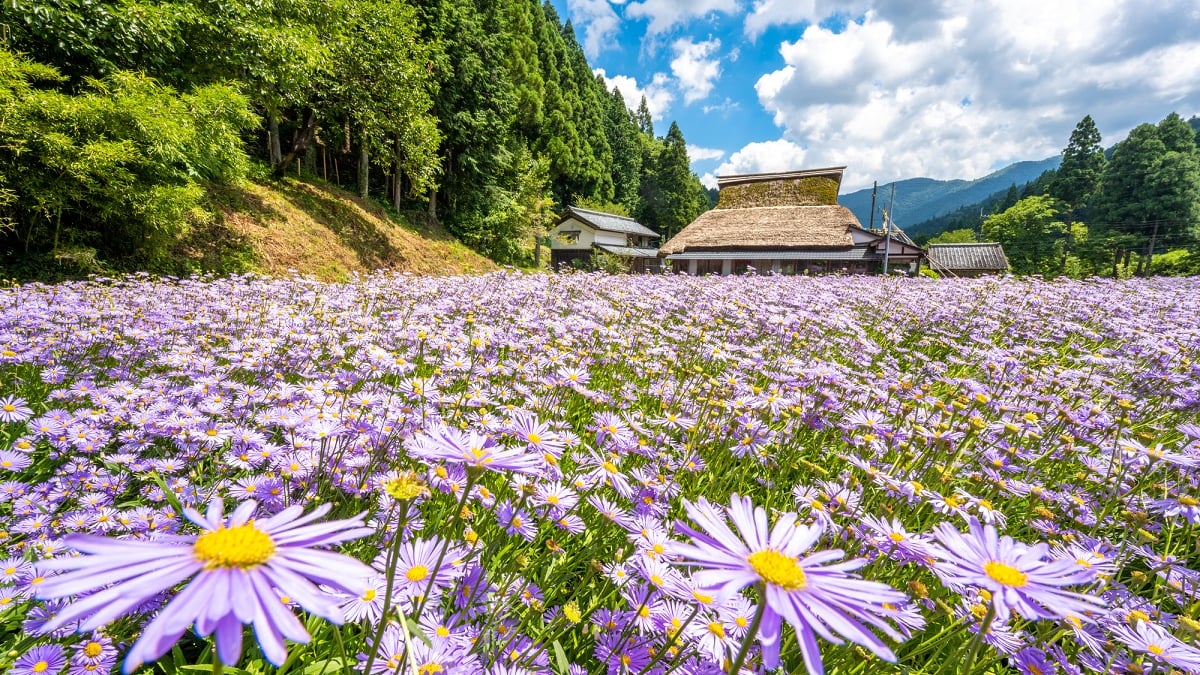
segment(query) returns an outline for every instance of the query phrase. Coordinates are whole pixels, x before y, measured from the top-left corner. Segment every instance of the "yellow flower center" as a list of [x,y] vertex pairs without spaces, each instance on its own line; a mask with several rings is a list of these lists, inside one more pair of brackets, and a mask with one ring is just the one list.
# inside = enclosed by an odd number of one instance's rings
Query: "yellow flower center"
[[1195,498],[1188,496],[1183,496],[1178,499],[1178,503],[1183,506],[1196,506],[1200,505],[1200,501]]
[[92,641],[86,644],[83,651],[86,656],[90,658],[94,658],[102,654],[103,646],[100,642]]
[[436,635],[441,638],[446,638],[450,636],[450,632],[448,628],[444,626],[440,625],[434,630]]
[[193,549],[196,559],[203,563],[207,569],[222,568],[233,568],[248,569],[263,564],[272,558],[276,549],[275,545],[269,534],[257,529],[251,521],[243,525],[209,531],[202,535],[195,541]]
[[49,667],[49,663],[44,660],[35,663],[32,668],[32,672],[39,673],[47,671]]
[[367,589],[361,597],[361,600],[365,602],[372,602],[377,596],[377,591],[374,589]]
[[578,624],[582,619],[582,614],[577,604],[573,602],[563,605],[563,615],[571,624]]
[[419,675],[431,675],[444,672],[444,668],[441,664],[430,662],[431,663],[426,663],[420,666],[418,670]]
[[395,500],[402,501],[409,501],[427,492],[425,484],[415,472],[407,472],[401,475],[391,478],[384,484],[384,491]]
[[791,591],[804,589],[808,584],[804,570],[795,559],[777,551],[769,549],[752,553],[748,558],[748,562],[757,574],[765,581]]
[[888,535],[890,539],[894,542],[899,543],[905,540],[905,537],[899,533],[893,532]]
[[1022,587],[1028,584],[1028,580],[1027,575],[1016,568],[1010,565],[996,561],[990,561],[984,564],[984,571],[987,576],[1001,585],[1013,587]]
[[407,579],[412,582],[419,582],[425,579],[430,575],[427,567],[423,565],[417,565],[412,567],[407,571],[406,576]]
[[534,433],[529,433],[527,437],[528,442],[532,444],[537,444],[541,443],[542,439],[538,434]]
[[710,622],[708,625],[708,630],[713,634],[720,638],[724,638],[726,635],[723,625],[717,622]]
[[1147,646],[1147,651],[1157,656],[1161,656],[1166,650],[1161,646],[1155,644],[1151,644]]
[[15,406],[11,404],[5,404],[3,407],[4,411],[9,412],[11,412],[10,413],[15,411]]
[[605,461],[603,464],[603,468],[609,473],[613,473],[614,474],[620,472],[614,463]]

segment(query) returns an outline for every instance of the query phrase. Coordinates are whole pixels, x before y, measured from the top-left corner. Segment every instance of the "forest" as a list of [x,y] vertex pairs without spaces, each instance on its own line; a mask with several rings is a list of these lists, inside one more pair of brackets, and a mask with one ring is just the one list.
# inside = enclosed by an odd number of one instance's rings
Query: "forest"
[[1200,273],[1200,138],[1196,133],[1200,119],[1185,120],[1174,112],[1156,124],[1144,123],[1134,128],[1126,138],[1105,150],[1094,120],[1088,114],[1077,124],[1062,154],[1062,164],[1019,189],[1015,184],[1005,192],[915,227],[940,233],[926,241],[930,243],[964,243],[993,240],[1002,243],[1013,271],[1019,274],[1122,277],[1135,275]]
[[690,167],[683,133],[675,123],[659,137],[645,101],[629,102],[592,72],[569,21],[564,23],[551,5],[535,0],[13,0],[0,7],[0,257],[34,266],[66,258],[105,260],[110,269],[172,272],[171,242],[214,216],[205,196],[209,188],[255,175],[325,180],[402,211],[427,213],[471,247],[501,264],[531,264],[535,238],[564,206],[575,204],[628,214],[668,237],[709,207],[709,197]]

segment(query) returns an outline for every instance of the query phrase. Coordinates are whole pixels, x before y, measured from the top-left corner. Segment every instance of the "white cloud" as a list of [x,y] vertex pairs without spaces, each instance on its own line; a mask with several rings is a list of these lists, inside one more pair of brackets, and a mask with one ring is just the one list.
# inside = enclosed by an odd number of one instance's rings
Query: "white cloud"
[[627,107],[632,111],[636,112],[644,95],[647,101],[647,106],[653,120],[661,120],[669,109],[674,97],[670,87],[670,78],[664,73],[657,73],[653,76],[651,81],[644,86],[640,86],[635,78],[622,75],[609,76],[604,69],[595,69],[593,73],[604,78],[607,88],[611,91],[614,87],[620,90]]
[[727,96],[722,103],[717,104],[705,105],[702,109],[705,114],[710,114],[714,112],[722,113],[726,117],[729,113],[740,108],[740,103]]
[[613,44],[620,25],[620,18],[608,0],[567,0],[567,5],[572,17],[573,23],[584,28],[583,48],[587,56],[592,59],[596,58],[605,47]]
[[736,175],[793,170],[805,167],[807,153],[804,148],[790,141],[780,140],[750,143],[734,154],[713,172],[717,176]]
[[689,158],[692,163],[709,160],[718,160],[724,157],[726,153],[724,150],[703,147],[687,144],[687,150]]
[[[1200,110],[1200,37],[1200,8],[1186,0],[1165,0],[1150,6],[1126,0],[946,0],[922,5],[921,16],[913,16],[913,3],[882,0],[865,9],[843,0],[758,0],[746,24],[747,34],[758,35],[768,24],[811,21],[798,39],[780,44],[783,66],[762,75],[755,84],[759,101],[783,131],[785,141],[797,149],[790,166],[758,166],[762,144],[754,144],[733,155],[718,171],[734,169],[734,160],[766,170],[847,164],[845,189],[867,186],[871,181],[924,176],[936,178],[978,177],[1013,160],[1047,157],[1061,151],[1076,121],[1090,113],[1105,134],[1105,144],[1117,141],[1137,122],[1156,121],[1173,109],[1186,116]],[[860,19],[832,29],[820,25],[831,13],[860,11]]]
[[675,57],[670,64],[673,73],[678,80],[684,94],[684,101],[688,104],[704,99],[710,94],[721,73],[720,58],[712,58],[722,43],[716,38],[702,42],[695,42],[688,38],[682,38],[675,41],[673,48]]
[[631,18],[642,18],[649,19],[648,34],[653,35],[665,32],[675,26],[686,22],[694,18],[701,17],[713,12],[733,14],[739,10],[738,0],[641,0],[627,5],[625,16]]
[[820,6],[817,0],[757,0],[745,21],[744,28],[746,35],[755,39],[769,27],[775,25],[785,25],[804,22],[816,22],[820,20],[827,14]]

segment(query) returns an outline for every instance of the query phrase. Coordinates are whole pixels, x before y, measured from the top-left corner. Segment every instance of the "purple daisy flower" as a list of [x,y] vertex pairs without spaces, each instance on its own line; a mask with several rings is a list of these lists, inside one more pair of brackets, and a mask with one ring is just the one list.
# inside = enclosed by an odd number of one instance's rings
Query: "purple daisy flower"
[[441,424],[433,426],[426,432],[413,436],[405,446],[411,453],[426,460],[436,462],[450,462],[480,469],[534,474],[540,471],[541,457],[528,452],[523,448],[506,448],[497,444],[491,437],[473,432],[467,433]]
[[339,625],[343,618],[336,595],[322,593],[314,584],[323,584],[356,594],[361,581],[372,576],[370,568],[354,559],[335,552],[312,550],[373,534],[373,530],[362,526],[362,517],[310,525],[331,509],[326,504],[303,516],[301,507],[294,506],[261,521],[251,519],[257,503],[245,501],[226,520],[221,500],[212,500],[206,515],[185,508],[187,518],[204,530],[199,536],[169,536],[150,541],[115,539],[82,535],[67,537],[66,543],[86,555],[38,563],[46,569],[73,570],[45,580],[36,590],[37,597],[47,600],[77,595],[77,599],[40,628],[43,634],[80,621],[79,631],[92,631],[132,612],[149,599],[185,581],[191,580],[152,620],[126,656],[123,670],[127,673],[165,653],[193,623],[202,637],[216,632],[216,650],[221,662],[232,666],[240,659],[244,623],[252,623],[266,659],[277,665],[286,659],[285,638],[302,644],[310,639],[305,628],[280,600],[280,592],[307,611]]
[[10,395],[0,399],[0,421],[5,422],[17,422],[26,420],[33,416],[33,412],[24,399]]
[[1007,623],[1013,610],[1027,619],[1058,618],[1069,616],[1084,617],[1101,608],[1103,602],[1100,598],[1064,590],[1062,587],[1090,583],[1095,577],[1095,571],[1076,564],[1073,559],[1053,558],[1047,544],[1026,545],[1007,536],[1000,537],[992,525],[983,525],[973,517],[969,523],[969,532],[964,534],[944,522],[934,530],[934,536],[943,546],[929,545],[930,554],[939,560],[932,569],[953,586],[982,588],[991,593],[996,619]]
[[895,605],[907,602],[907,596],[884,584],[865,580],[849,573],[868,563],[864,558],[826,565],[843,557],[842,550],[826,550],[799,557],[814,545],[822,533],[822,527],[797,525],[797,513],[784,513],[773,527],[769,527],[765,510],[754,507],[750,499],[734,495],[728,513],[737,532],[729,528],[724,512],[705,499],[684,502],[689,517],[705,531],[701,532],[679,522],[676,529],[692,538],[690,544],[675,543],[671,551],[683,558],[683,564],[703,568],[693,576],[697,584],[716,593],[721,599],[730,598],[748,585],[762,585],[762,617],[758,637],[762,645],[764,665],[773,669],[779,662],[781,627],[785,619],[794,628],[808,672],[821,675],[823,667],[816,636],[839,645],[845,639],[862,646],[884,660],[895,662],[895,654],[863,624],[877,628],[898,642],[904,638],[884,620],[886,602]]
[[56,675],[67,663],[67,658],[62,647],[55,644],[35,646],[17,659],[8,674],[13,675]]

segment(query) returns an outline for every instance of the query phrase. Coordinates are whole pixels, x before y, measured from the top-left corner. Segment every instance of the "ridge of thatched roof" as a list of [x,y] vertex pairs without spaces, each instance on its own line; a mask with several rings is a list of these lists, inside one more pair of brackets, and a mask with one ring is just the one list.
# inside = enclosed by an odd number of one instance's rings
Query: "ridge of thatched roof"
[[807,249],[850,249],[854,244],[849,227],[862,227],[854,214],[844,206],[831,206],[776,206],[730,209],[715,209],[704,213],[660,248],[660,256],[672,255],[692,251],[715,250],[741,251]]
[[846,166],[831,167],[784,172],[726,175],[716,177],[719,187],[752,182],[771,182],[783,180],[792,180],[810,177],[826,177],[835,179],[840,184]]

